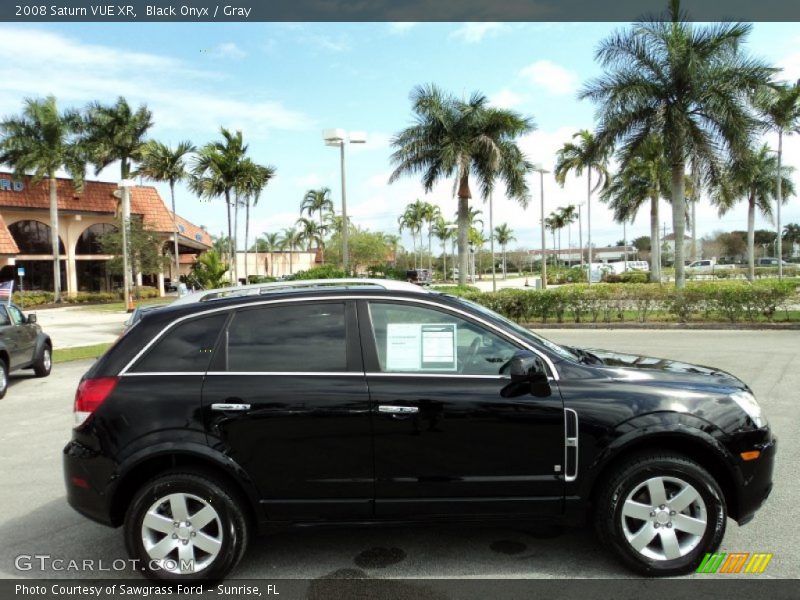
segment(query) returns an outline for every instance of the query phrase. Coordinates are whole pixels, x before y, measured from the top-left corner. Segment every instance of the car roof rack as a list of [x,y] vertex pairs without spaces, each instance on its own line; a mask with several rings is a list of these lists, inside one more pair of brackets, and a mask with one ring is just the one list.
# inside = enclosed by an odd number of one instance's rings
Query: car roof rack
[[365,288],[380,289],[390,291],[410,291],[428,293],[418,285],[404,281],[380,279],[346,278],[338,279],[325,279],[282,281],[234,286],[192,292],[172,302],[169,306],[176,306],[236,297],[244,297],[296,290],[331,289],[344,289]]

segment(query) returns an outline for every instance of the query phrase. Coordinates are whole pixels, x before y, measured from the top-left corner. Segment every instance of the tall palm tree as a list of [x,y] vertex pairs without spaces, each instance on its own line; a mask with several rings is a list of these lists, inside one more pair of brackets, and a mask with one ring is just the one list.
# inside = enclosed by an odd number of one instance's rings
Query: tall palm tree
[[261,237],[256,241],[255,248],[256,252],[265,252],[270,254],[270,276],[274,278],[274,253],[280,249],[280,234],[276,232],[264,232]]
[[[144,104],[133,110],[124,97],[119,97],[114,105],[105,105],[96,102],[89,105],[86,110],[84,128],[84,141],[89,153],[89,159],[95,166],[95,175],[115,161],[120,162],[120,180],[130,179],[134,163],[141,163],[146,145],[145,136],[153,124],[151,112]],[[130,214],[130,190],[126,185],[122,190],[122,226],[124,238],[129,242]],[[135,282],[135,272],[125,273],[125,279],[131,276],[131,282]],[[129,265],[133,271],[133,260]],[[122,252],[128,253],[127,246]]]
[[[546,230],[550,231],[553,238],[553,248],[554,252],[553,257],[553,266],[556,267],[557,265],[558,255],[556,251],[556,232],[559,228],[559,221],[557,213],[552,213],[544,219],[544,225]],[[546,260],[543,256],[541,260]]]
[[175,194],[175,187],[176,183],[185,179],[188,175],[186,168],[186,157],[197,149],[188,141],[183,141],[173,148],[161,142],[151,140],[145,144],[140,165],[135,174],[139,174],[154,181],[168,182],[170,190],[173,227],[175,268],[174,275],[176,283],[180,272],[179,253],[179,231],[177,221]]
[[[406,229],[411,233],[414,253],[414,268],[418,268],[417,257],[418,259],[416,238],[420,235],[420,247],[422,246],[421,233],[425,218],[426,212],[425,203],[417,199],[415,202],[407,205],[405,211],[398,219],[399,231],[401,232]],[[421,258],[421,248],[419,254]]]
[[[578,138],[578,143],[568,142],[557,152],[557,160],[554,173],[558,183],[563,187],[567,176],[570,172],[574,172],[576,176],[580,176],[585,169],[587,176],[587,237],[589,270],[591,274],[592,256],[591,227],[591,197],[593,193],[606,184],[608,177],[607,167],[608,149],[600,144],[597,137],[587,130],[582,130],[573,135],[573,139]],[[593,170],[597,175],[597,183],[592,187],[592,174]],[[591,276],[587,280],[591,285]]]
[[442,247],[443,271],[443,275],[445,282],[447,279],[447,252],[446,245],[449,240],[452,239],[455,225],[448,222],[440,215],[434,223],[432,228],[433,234],[441,243]]
[[427,224],[428,232],[428,268],[432,273],[432,246],[433,226],[437,219],[441,218],[441,209],[437,206],[427,202],[423,204],[423,221]]
[[209,143],[200,148],[193,162],[190,188],[203,199],[209,199],[223,197],[226,202],[228,238],[230,242],[228,253],[234,280],[237,280],[235,251],[236,243],[232,225],[231,209],[235,191],[240,175],[241,165],[247,150],[248,146],[244,144],[241,131],[233,132],[223,127],[219,129],[223,140]]
[[[761,111],[768,127],[778,132],[777,171],[782,171],[783,145],[783,135],[800,132],[800,80],[793,85],[781,84],[773,84],[765,88],[757,97],[756,104]],[[776,192],[778,216],[780,218],[780,207],[782,203],[783,191],[780,179],[777,179],[777,187]],[[778,243],[778,258],[782,259],[782,241],[779,236]],[[778,274],[782,277],[782,263],[779,259],[778,268]],[[778,217],[778,229],[782,225]]]
[[[749,105],[754,90],[761,89],[775,70],[745,54],[743,44],[752,27],[748,24],[728,22],[710,25],[699,25],[688,21],[677,0],[672,0],[664,20],[655,18],[635,23],[630,29],[615,33],[601,44],[595,55],[607,74],[588,83],[578,95],[599,103],[599,126],[597,134],[602,146],[621,145],[626,153],[633,154],[650,135],[657,134],[663,139],[665,157],[670,167],[673,232],[677,241],[685,238],[685,178],[687,161],[692,158],[707,181],[718,176],[725,154],[739,155],[745,153],[756,124]],[[677,243],[675,251],[675,284],[679,289],[685,286],[683,243]]]
[[494,228],[495,230],[494,234],[496,240],[501,247],[503,270],[503,279],[507,279],[506,258],[506,254],[507,244],[517,239],[513,236],[513,231],[509,228],[508,224],[504,223]]
[[[331,190],[326,187],[313,190],[308,190],[305,195],[301,204],[301,214],[308,214],[309,217],[316,213],[319,215],[319,227],[324,226],[324,217],[325,213],[332,214],[334,210],[334,206],[331,197]],[[322,254],[322,261],[324,265],[324,246],[321,246]]]
[[305,244],[309,251],[315,243],[320,250],[324,248],[325,235],[327,232],[327,228],[323,223],[322,225],[309,218],[302,217],[295,222],[299,229],[300,241]]
[[467,213],[471,197],[470,176],[476,180],[483,198],[488,197],[498,177],[504,181],[507,196],[526,205],[529,191],[524,177],[533,168],[515,142],[520,136],[535,129],[532,120],[509,110],[493,108],[483,94],[475,92],[466,102],[431,85],[415,87],[411,94],[412,108],[415,115],[415,124],[398,133],[392,140],[394,150],[391,159],[396,168],[388,181],[393,182],[405,174],[421,174],[424,188],[428,192],[442,179],[454,177],[454,185],[458,198],[458,227],[459,283],[465,285],[468,260],[468,232]]
[[[578,219],[577,209],[575,205],[570,204],[565,207],[559,208],[559,213],[564,224],[568,231],[568,248],[571,248],[571,225]],[[571,249],[570,250],[570,258],[571,256]]]
[[779,179],[785,193],[782,201],[794,194],[794,186],[790,176],[792,169],[784,166],[780,177],[778,177],[778,158],[770,153],[768,146],[764,145],[759,150],[750,152],[727,165],[723,179],[724,184],[715,189],[715,201],[722,216],[741,199],[746,199],[748,206],[747,250],[748,258],[748,279],[753,281],[755,272],[755,217],[756,207],[765,217],[772,218],[772,202],[777,196],[777,188]]
[[792,251],[794,244],[800,244],[800,224],[794,223],[789,223],[783,227],[782,235],[782,239],[789,244],[789,255],[792,256]]
[[239,175],[236,186],[237,193],[245,208],[245,231],[244,246],[245,250],[244,270],[245,281],[249,281],[249,266],[248,262],[249,256],[249,245],[250,207],[257,205],[261,195],[271,179],[275,176],[276,171],[275,167],[258,164],[246,157],[241,163]]
[[72,178],[74,186],[79,190],[83,186],[85,167],[84,149],[78,136],[81,124],[81,116],[75,111],[59,112],[55,98],[50,96],[43,99],[25,99],[22,115],[0,121],[0,163],[7,164],[13,168],[17,179],[29,173],[34,184],[47,179],[49,188],[50,229],[53,260],[54,301],[61,302],[61,283],[57,186],[56,174],[59,169],[65,168]]
[[289,275],[293,274],[293,253],[296,248],[302,244],[302,240],[301,233],[295,228],[285,228],[279,242],[281,249],[289,252],[290,271]]
[[663,146],[660,137],[653,135],[641,144],[632,156],[620,151],[617,156],[621,169],[609,180],[609,184],[601,194],[601,200],[607,203],[613,211],[615,222],[632,221],[639,210],[646,202],[650,202],[650,282],[661,282],[661,276],[659,204],[660,199],[668,199],[670,187],[670,169],[665,157]]

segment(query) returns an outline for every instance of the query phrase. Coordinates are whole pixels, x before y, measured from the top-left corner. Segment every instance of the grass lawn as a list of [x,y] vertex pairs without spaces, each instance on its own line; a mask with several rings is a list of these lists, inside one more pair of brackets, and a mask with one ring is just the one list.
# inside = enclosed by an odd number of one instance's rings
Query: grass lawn
[[[105,303],[99,304],[77,305],[83,310],[97,312],[126,312],[126,306],[124,302],[120,301],[120,302]],[[142,300],[138,303],[134,302],[134,305],[166,304],[170,303],[177,298],[173,296],[166,296],[162,298],[151,298]]]
[[53,363],[59,363],[83,359],[96,358],[103,354],[111,345],[111,343],[103,343],[94,345],[74,347],[63,349],[55,349],[53,352]]

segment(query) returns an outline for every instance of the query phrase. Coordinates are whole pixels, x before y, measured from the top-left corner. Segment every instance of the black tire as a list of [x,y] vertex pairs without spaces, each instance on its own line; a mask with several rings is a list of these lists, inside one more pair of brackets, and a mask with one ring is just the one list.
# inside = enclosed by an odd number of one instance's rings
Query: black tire
[[34,374],[38,377],[46,377],[51,373],[52,363],[52,349],[49,344],[44,344],[41,354],[33,365]]
[[[243,502],[237,494],[205,474],[182,471],[165,473],[145,484],[135,495],[126,513],[124,531],[126,547],[130,556],[138,561],[136,566],[146,577],[159,580],[182,581],[196,580],[215,581],[224,578],[237,564],[244,554],[249,541],[249,529],[247,516]],[[199,570],[191,572],[171,572],[154,564],[153,559],[145,548],[144,518],[152,507],[172,494],[180,494],[189,496],[187,505],[197,500],[200,507],[202,502],[214,509],[218,519],[209,524],[204,531],[197,531],[193,536],[205,533],[220,540],[219,549],[214,558],[210,560],[201,549],[194,556]],[[180,537],[188,537],[184,528],[176,529],[177,533],[157,533],[164,536],[158,542],[180,535],[173,543],[176,550],[166,557],[178,562],[180,546],[188,543]],[[164,513],[165,518],[172,519],[172,514]],[[203,560],[209,560],[208,564],[201,566]],[[196,537],[191,537],[193,549]]]
[[0,399],[4,398],[7,392],[9,379],[8,378],[9,373],[7,364],[4,359],[0,359]]
[[[723,538],[726,526],[727,512],[724,496],[718,484],[711,474],[698,464],[685,456],[664,452],[659,452],[652,456],[640,455],[622,464],[611,473],[597,496],[595,527],[601,542],[610,546],[626,566],[638,573],[651,576],[668,576],[682,574],[695,570],[706,553],[715,552]],[[692,486],[699,495],[705,506],[706,527],[702,535],[698,533],[695,537],[679,529],[676,522],[674,532],[668,533],[667,525],[659,524],[659,519],[669,519],[669,529],[673,528],[672,520],[676,519],[668,504],[664,510],[657,509],[649,514],[647,521],[623,517],[623,507],[630,494],[640,491],[648,500],[641,502],[647,505],[650,499],[648,487],[644,483],[654,478],[665,478],[665,488],[677,489],[676,481]],[[647,556],[633,547],[626,537],[626,528],[630,536],[644,530],[646,525],[657,529],[653,541],[642,550],[647,553],[663,553],[662,557]],[[682,546],[681,553],[686,552],[678,558],[668,559],[661,535],[675,535]],[[679,514],[677,518],[689,516],[688,511],[700,509],[700,501],[685,509],[687,514]],[[670,496],[668,490],[667,495],[668,501],[677,496]]]

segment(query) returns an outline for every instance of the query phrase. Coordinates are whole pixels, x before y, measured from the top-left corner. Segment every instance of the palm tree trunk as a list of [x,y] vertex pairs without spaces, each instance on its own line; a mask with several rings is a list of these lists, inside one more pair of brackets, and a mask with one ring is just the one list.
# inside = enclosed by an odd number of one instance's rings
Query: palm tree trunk
[[61,302],[61,278],[60,267],[59,244],[58,203],[57,205],[57,180],[53,175],[49,182],[49,199],[51,234],[51,239],[53,259],[54,302]]
[[748,280],[752,282],[754,280],[755,268],[755,248],[754,235],[755,213],[756,208],[755,203],[755,195],[751,192],[748,199],[748,220],[747,243],[748,267]]
[[[324,265],[325,263],[325,252],[324,245],[322,245],[321,248],[321,264]],[[321,207],[319,210],[320,229],[324,226],[323,223],[323,212]]]
[[170,187],[174,232],[174,256],[175,264],[174,281],[171,281],[177,291],[177,288],[180,274],[179,251],[178,239],[179,233],[177,222],[176,206],[174,188],[175,182],[170,180]]
[[588,273],[587,278],[588,286],[592,284],[593,257],[592,256],[591,225],[591,165],[587,170],[587,223],[588,267]]
[[463,174],[459,182],[458,199],[458,238],[457,236],[459,273],[458,280],[459,285],[466,285],[468,266],[468,216],[469,200],[471,196],[468,181],[468,174]]
[[429,271],[432,275],[433,268],[432,267],[432,238],[431,225],[429,222],[428,233],[428,237],[429,265]]
[[232,247],[232,239],[233,241],[232,232],[231,205],[230,198],[230,192],[226,190],[225,195],[227,214],[228,237],[228,241],[227,245],[228,249],[229,271],[232,280],[235,275],[233,262]]
[[684,254],[685,238],[686,206],[685,194],[685,165],[683,161],[672,165],[672,214],[674,241],[674,253],[675,287],[682,290],[685,286]]
[[238,277],[238,223],[239,201],[239,195],[237,191],[234,196],[234,212],[233,235],[232,245],[233,251],[234,284],[234,285],[238,285],[239,278]]
[[248,263],[249,251],[248,247],[249,227],[249,219],[250,199],[248,195],[245,201],[246,214],[245,227],[245,236],[244,240],[245,252],[244,258],[245,258],[244,264],[244,268],[245,282],[249,283],[248,275],[249,275]]
[[443,268],[443,280],[446,281],[447,279],[446,258],[447,258],[446,249],[446,240],[442,240],[442,246]]
[[650,240],[651,244],[650,267],[650,282],[661,282],[660,266],[661,265],[660,258],[659,223],[659,195],[655,194],[651,198],[650,223]]

